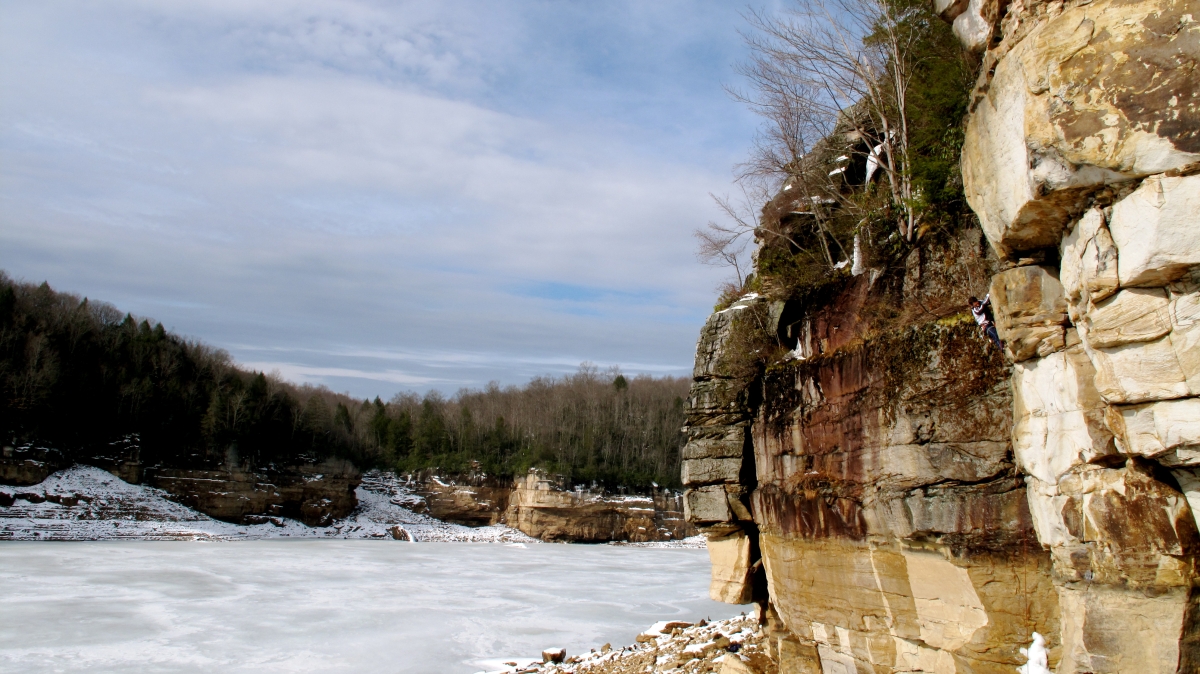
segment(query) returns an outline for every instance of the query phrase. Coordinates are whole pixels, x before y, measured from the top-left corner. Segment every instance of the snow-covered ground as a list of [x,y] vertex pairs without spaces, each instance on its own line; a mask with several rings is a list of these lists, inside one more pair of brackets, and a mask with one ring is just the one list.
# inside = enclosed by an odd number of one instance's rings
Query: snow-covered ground
[[39,485],[19,487],[0,485],[0,491],[19,496],[10,507],[0,506],[0,540],[232,540],[293,538],[350,539],[396,539],[423,542],[439,541],[533,543],[538,541],[514,529],[500,525],[474,528],[443,522],[409,509],[418,499],[400,480],[389,474],[369,472],[356,492],[359,504],[353,514],[326,527],[310,527],[288,518],[272,518],[267,524],[237,525],[219,521],[170,500],[164,490],[129,484],[103,470],[87,466],[76,466],[53,474]]

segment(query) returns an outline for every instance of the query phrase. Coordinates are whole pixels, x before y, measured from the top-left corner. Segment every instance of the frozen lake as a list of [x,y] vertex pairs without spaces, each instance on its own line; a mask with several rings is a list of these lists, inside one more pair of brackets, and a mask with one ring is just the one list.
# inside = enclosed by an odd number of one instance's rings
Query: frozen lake
[[726,618],[742,609],[707,600],[709,565],[705,550],[534,544],[527,547],[493,544],[304,540],[264,540],[229,542],[0,542],[0,672],[368,672],[465,673],[499,669],[506,659],[538,657],[543,648],[562,645],[572,655],[606,643],[623,646],[654,621],[668,619]]

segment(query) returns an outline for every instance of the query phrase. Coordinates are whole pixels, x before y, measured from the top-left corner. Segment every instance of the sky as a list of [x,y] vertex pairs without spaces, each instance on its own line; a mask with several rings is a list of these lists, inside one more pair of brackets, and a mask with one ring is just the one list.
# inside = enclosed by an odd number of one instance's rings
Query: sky
[[113,0],[102,2],[0,0],[0,268],[12,277],[104,301],[230,353],[239,365],[363,397],[523,383],[533,376],[571,373],[584,361],[634,374],[688,375],[699,330],[728,271],[699,264],[692,232],[720,215],[709,195],[732,193],[733,166],[747,155],[758,122],[722,88],[740,83],[733,67],[747,55],[740,34],[745,6],[720,0],[493,1]]

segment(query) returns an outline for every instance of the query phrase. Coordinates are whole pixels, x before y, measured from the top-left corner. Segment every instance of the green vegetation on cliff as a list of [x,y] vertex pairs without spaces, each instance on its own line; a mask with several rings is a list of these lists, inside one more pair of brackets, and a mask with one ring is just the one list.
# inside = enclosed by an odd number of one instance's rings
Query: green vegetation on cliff
[[409,471],[428,468],[449,472],[470,470],[475,461],[488,474],[510,477],[536,467],[563,474],[573,481],[640,488],[678,485],[686,379],[619,376],[587,367],[562,379],[539,378],[522,387],[463,390],[448,400],[434,391],[423,398],[399,394],[390,402],[357,400],[321,387],[300,386],[236,367],[226,353],[167,332],[163,326],[122,313],[110,305],[55,291],[49,287],[15,282],[0,274],[0,445],[38,444],[61,451],[66,459],[84,462],[118,453],[114,448],[136,446],[141,464],[205,469],[233,460],[257,468],[312,462],[331,456],[350,459],[359,466]]

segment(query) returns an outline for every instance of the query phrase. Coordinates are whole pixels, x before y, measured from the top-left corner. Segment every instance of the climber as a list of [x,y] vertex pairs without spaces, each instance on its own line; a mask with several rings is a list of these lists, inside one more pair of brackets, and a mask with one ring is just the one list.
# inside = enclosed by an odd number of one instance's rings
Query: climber
[[985,334],[997,348],[1002,350],[1005,346],[999,338],[990,304],[990,293],[981,301],[977,298],[973,296],[969,298],[969,304],[974,318],[978,324],[981,334]]

